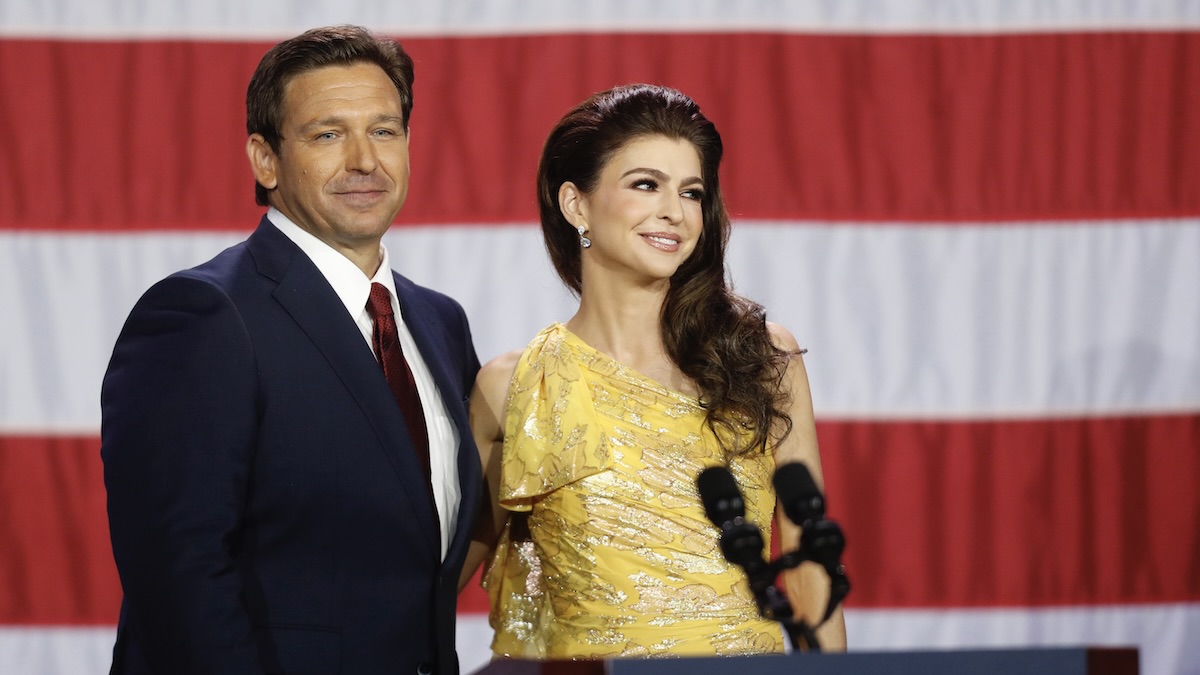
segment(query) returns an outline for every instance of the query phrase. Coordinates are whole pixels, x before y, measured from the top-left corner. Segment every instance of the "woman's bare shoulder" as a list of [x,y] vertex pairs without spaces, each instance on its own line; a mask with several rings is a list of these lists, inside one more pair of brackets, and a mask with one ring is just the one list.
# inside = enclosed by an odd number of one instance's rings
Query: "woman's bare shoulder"
[[490,360],[482,366],[476,378],[476,388],[489,399],[502,400],[506,396],[508,387],[522,354],[523,350],[518,349],[500,355]]
[[791,353],[802,353],[807,350],[802,349],[794,335],[784,326],[767,320],[766,325],[773,344],[778,348]]

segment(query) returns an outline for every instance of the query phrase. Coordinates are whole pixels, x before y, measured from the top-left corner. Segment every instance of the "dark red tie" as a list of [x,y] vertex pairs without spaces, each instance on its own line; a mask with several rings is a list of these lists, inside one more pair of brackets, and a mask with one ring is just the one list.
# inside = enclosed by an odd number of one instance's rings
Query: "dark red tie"
[[420,398],[412,372],[403,354],[391,302],[391,296],[386,287],[378,283],[372,283],[366,310],[373,321],[372,343],[376,355],[382,367],[386,378],[404,416],[414,446],[428,482],[430,477],[430,460],[428,434]]

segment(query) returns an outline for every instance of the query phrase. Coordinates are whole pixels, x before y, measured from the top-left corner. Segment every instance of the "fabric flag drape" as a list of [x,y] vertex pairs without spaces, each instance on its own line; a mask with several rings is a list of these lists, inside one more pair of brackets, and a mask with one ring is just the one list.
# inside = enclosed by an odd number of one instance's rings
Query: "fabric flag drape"
[[[762,303],[806,348],[832,515],[848,534],[846,561],[856,584],[845,611],[852,650],[1084,644],[1139,646],[1144,674],[1200,673],[1200,393],[1200,5],[1178,2],[856,0],[833,3],[555,2],[342,3],[317,0],[212,3],[18,0],[0,5],[0,520],[0,673],[106,673],[121,594],[107,538],[99,451],[99,384],[120,325],[140,293],[161,276],[202,261],[251,232],[260,215],[244,150],[244,87],[268,45],[315,25],[352,22],[401,38],[416,60],[411,196],[386,242],[396,268],[464,303],[482,360],[524,345],[541,327],[568,317],[574,304],[545,259],[536,222],[533,176],[543,137],[563,112],[593,91],[636,80],[672,85],[692,95],[720,128],[727,148],[721,178],[734,223],[728,271],[737,290]],[[473,587],[461,597],[459,641],[467,673],[487,659],[486,599]]]

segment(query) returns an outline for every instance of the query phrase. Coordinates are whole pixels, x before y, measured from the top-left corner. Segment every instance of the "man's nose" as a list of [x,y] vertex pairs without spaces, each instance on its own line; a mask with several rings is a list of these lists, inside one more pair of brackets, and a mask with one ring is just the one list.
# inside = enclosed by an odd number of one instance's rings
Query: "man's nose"
[[371,139],[364,135],[352,134],[347,139],[345,164],[348,171],[354,171],[364,173],[370,173],[374,171],[378,164],[377,152]]

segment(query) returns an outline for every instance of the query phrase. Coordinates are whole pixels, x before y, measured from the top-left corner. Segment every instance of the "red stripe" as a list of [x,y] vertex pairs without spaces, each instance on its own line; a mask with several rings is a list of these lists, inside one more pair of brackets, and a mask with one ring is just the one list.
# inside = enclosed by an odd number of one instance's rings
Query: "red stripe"
[[0,624],[116,624],[120,604],[121,592],[109,542],[99,439],[88,437],[0,437]]
[[[1200,576],[1195,574],[1200,538],[1200,414],[1188,415],[1065,420],[953,422],[820,422],[819,429],[831,516],[841,524],[849,541],[845,559],[854,585],[849,606],[877,608],[1033,606],[1200,602]],[[107,537],[101,467],[96,438],[9,438],[0,439],[0,624],[108,624],[116,620],[120,594]],[[486,612],[487,600],[475,582],[460,600],[460,611]]]
[[[547,131],[562,112],[592,91],[628,81],[667,82],[693,95],[722,129],[729,150],[724,176],[731,208],[738,217],[926,222],[1163,217],[1200,214],[1200,100],[1200,33],[1138,33],[977,36],[871,36],[754,34],[580,35],[415,39],[404,41],[417,60],[413,188],[402,223],[533,222],[532,183],[537,154]],[[0,147],[0,229],[123,230],[129,229],[248,230],[261,212],[252,202],[252,180],[244,154],[244,86],[267,44],[222,42],[90,42],[0,39],[0,119],[9,131]]]
[[468,585],[460,594],[458,604],[458,613],[479,613],[486,614],[489,610],[489,602],[486,593],[480,585],[481,574],[482,570],[478,570]]
[[848,538],[847,563],[856,584],[851,604],[870,607],[965,607],[1075,605],[1200,601],[1200,575],[1196,574],[1200,544],[1200,413],[1174,416],[1020,421],[935,422],[823,422],[818,428],[833,517],[843,523]]

